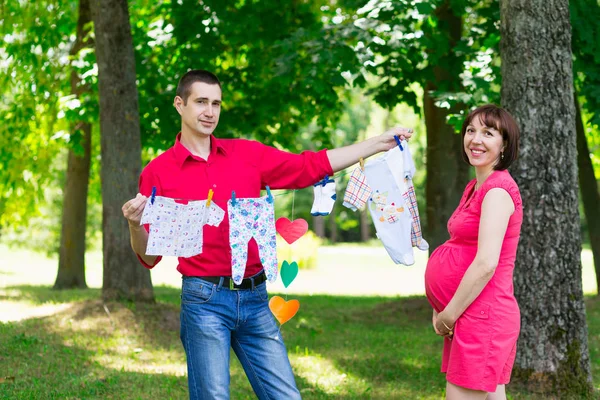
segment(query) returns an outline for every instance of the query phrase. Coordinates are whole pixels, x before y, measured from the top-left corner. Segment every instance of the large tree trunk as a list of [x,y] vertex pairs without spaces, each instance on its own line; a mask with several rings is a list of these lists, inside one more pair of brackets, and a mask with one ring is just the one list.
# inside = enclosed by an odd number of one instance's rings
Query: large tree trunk
[[95,29],[96,49],[99,77],[100,117],[101,138],[103,213],[103,295],[104,299],[124,299],[140,301],[154,301],[153,290],[149,271],[141,266],[131,248],[127,222],[122,214],[121,207],[126,201],[135,196],[138,190],[137,184],[141,169],[141,146],[137,88],[136,84],[135,63],[127,1],[123,0],[92,0],[92,10]]
[[521,332],[513,378],[516,383],[526,385],[531,389],[565,398],[580,398],[588,395],[591,387],[591,378],[587,328],[581,278],[581,250],[578,205],[577,157],[571,52],[571,35],[568,0],[501,0],[502,103],[515,117],[522,131],[520,158],[511,170],[520,188],[523,200],[524,217],[515,271],[515,291],[521,310]]
[[586,218],[595,268],[597,288],[597,293],[600,297],[600,195],[598,191],[598,184],[596,180],[593,165],[591,160],[579,103],[576,94],[574,95],[576,114],[577,155],[579,175],[579,181],[584,213]]
[[[55,289],[86,288],[85,271],[86,227],[88,186],[91,157],[91,124],[84,122],[80,122],[71,126],[72,136],[82,135],[80,142],[83,148],[83,154],[78,154],[73,148],[69,148],[63,201],[61,239],[60,243],[58,271],[54,287]],[[89,36],[91,17],[89,0],[80,0],[76,36],[76,40],[70,52],[71,57],[76,57],[83,48],[91,47]],[[71,93],[79,97],[84,93],[90,91],[89,87],[82,85],[81,78],[73,67],[71,74]]]
[[[441,88],[448,91],[459,91],[461,86],[459,74],[462,70],[462,60],[450,50],[436,64],[432,70],[435,80],[426,83],[424,95],[424,113],[427,130],[426,170],[427,174],[425,193],[427,222],[425,237],[430,245],[430,253],[448,239],[447,222],[458,204],[465,186],[469,179],[469,166],[462,159],[462,140],[460,135],[456,134],[454,128],[446,123],[446,119],[450,112],[458,111],[438,108],[430,93]],[[462,17],[454,15],[447,0],[436,9],[435,14],[438,19],[438,28],[445,33],[449,42],[449,50],[455,47],[461,39],[462,31]]]

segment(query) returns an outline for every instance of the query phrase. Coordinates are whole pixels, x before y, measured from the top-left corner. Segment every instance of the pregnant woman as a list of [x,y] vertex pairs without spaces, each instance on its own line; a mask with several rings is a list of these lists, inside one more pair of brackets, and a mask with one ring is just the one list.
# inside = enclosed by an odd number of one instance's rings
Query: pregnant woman
[[509,382],[515,356],[520,327],[520,311],[513,292],[513,273],[523,214],[519,188],[507,170],[511,163],[517,158],[519,131],[517,124],[508,112],[494,105],[485,105],[474,110],[467,117],[461,129],[464,159],[475,168],[476,178],[466,186],[460,203],[448,222],[450,239],[432,253],[427,266],[425,281],[427,297],[433,309],[433,324],[435,332],[444,338],[441,371],[447,374],[446,399],[473,399],[506,400],[505,384]]

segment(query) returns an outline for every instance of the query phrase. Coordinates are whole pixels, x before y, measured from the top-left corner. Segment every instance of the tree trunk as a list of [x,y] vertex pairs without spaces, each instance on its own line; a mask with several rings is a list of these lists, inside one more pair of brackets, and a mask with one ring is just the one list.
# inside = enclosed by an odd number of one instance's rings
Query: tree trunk
[[600,296],[600,196],[598,190],[598,184],[595,177],[593,165],[591,160],[579,103],[576,94],[574,94],[576,117],[577,153],[580,189],[584,212],[587,223],[595,270],[598,296]]
[[99,77],[100,117],[101,138],[103,213],[103,296],[106,300],[119,299],[142,301],[154,301],[150,272],[141,266],[131,248],[127,222],[122,214],[121,207],[126,201],[135,196],[138,190],[137,184],[141,170],[141,146],[137,88],[136,84],[135,63],[127,0],[92,0],[92,10],[95,29],[96,49]]
[[319,237],[320,238],[324,238],[326,237],[325,230],[325,222],[323,217],[321,216],[313,216],[312,219],[313,224],[312,224],[315,235]]
[[[86,288],[85,269],[87,199],[91,156],[91,124],[83,121],[72,125],[72,137],[82,134],[81,143],[83,150],[83,154],[79,154],[71,147],[68,153],[68,161],[63,199],[62,222],[58,270],[54,289]],[[91,14],[89,0],[79,0],[79,12],[75,42],[70,52],[71,56],[76,57],[82,49],[92,47],[88,36],[90,30]],[[88,87],[81,84],[81,78],[72,66],[71,77],[71,93],[80,98],[83,93],[91,91]]]
[[[439,89],[442,84],[446,91],[459,91],[461,87],[459,74],[462,70],[462,59],[457,56],[450,50],[447,54],[440,59],[433,68],[432,72],[435,79],[426,83],[423,100],[425,121],[427,129],[426,170],[427,175],[425,187],[427,224],[425,237],[429,244],[430,253],[449,238],[447,228],[447,223],[458,204],[469,178],[469,165],[462,160],[462,139],[446,121],[448,115],[457,111],[440,108],[435,105],[435,101],[430,92]],[[445,32],[449,42],[449,49],[454,48],[461,39],[462,31],[462,18],[453,13],[447,0],[436,9],[435,14],[438,19],[438,27]]]
[[522,131],[520,157],[511,170],[520,188],[523,200],[524,217],[515,271],[515,291],[521,310],[521,331],[513,376],[515,383],[527,385],[529,389],[566,398],[583,398],[589,395],[591,388],[591,378],[587,328],[581,278],[581,245],[578,207],[577,154],[571,51],[571,35],[568,0],[501,0],[502,104],[516,119]]
[[365,210],[360,211],[360,232],[361,242],[366,242],[370,240],[371,239],[370,218],[369,214],[367,209],[363,209]]
[[338,234],[336,220],[336,215],[335,206],[330,213],[328,217],[329,227],[329,234],[331,243],[336,243],[338,238]]

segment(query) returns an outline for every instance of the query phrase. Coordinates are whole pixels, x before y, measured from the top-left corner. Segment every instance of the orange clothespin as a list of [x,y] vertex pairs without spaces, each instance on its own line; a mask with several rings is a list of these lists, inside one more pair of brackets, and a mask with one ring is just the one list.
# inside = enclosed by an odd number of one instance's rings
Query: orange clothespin
[[210,207],[211,201],[214,193],[212,189],[209,189],[208,196],[207,200],[206,207]]
[[359,163],[361,170],[365,171],[364,170],[364,158],[361,157],[359,160]]

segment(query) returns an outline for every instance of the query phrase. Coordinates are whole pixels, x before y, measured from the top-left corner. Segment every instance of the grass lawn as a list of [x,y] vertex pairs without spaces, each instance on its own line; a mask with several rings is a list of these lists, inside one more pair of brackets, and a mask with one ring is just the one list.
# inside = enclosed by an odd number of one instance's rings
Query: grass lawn
[[[99,288],[55,292],[39,277],[49,271],[24,271],[23,264],[6,265],[0,262],[0,302],[16,313],[30,313],[30,318],[0,323],[0,399],[187,399],[185,356],[179,340],[179,287],[156,286],[157,304],[101,303]],[[282,328],[299,388],[304,399],[443,399],[445,380],[439,369],[441,342],[430,327],[431,310],[423,296],[398,297],[293,294],[301,303],[300,313]],[[586,300],[589,328],[590,349],[596,388],[600,389],[600,299],[589,296]],[[242,369],[232,352],[231,399],[255,399]],[[508,390],[512,399],[545,399],[549,398],[513,391]],[[18,284],[20,274],[30,278],[34,285]]]

